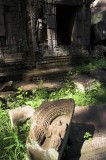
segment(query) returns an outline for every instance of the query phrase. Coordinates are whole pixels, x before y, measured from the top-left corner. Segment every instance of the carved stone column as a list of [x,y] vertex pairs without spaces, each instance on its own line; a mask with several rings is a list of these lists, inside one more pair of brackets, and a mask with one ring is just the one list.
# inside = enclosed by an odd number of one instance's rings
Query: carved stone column
[[33,48],[33,52],[39,51],[38,50],[38,48],[36,40],[35,26],[35,19],[36,21],[35,12],[35,3],[36,5],[35,0],[31,0],[31,4],[30,2],[31,8],[31,21],[32,35],[32,40]]
[[56,18],[56,6],[51,3],[48,3],[47,6],[47,31],[48,43],[48,47],[49,51],[53,53],[53,52],[55,49],[57,45],[57,33]]

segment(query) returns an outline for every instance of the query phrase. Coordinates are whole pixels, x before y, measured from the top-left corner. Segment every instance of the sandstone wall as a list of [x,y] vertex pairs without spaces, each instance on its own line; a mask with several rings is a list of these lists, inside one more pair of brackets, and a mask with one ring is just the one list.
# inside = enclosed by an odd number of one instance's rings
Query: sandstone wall
[[6,54],[11,53],[16,53],[25,52],[26,50],[26,45],[27,47],[26,40],[26,20],[25,15],[26,17],[25,4],[25,0],[20,1],[16,0],[0,0],[0,50]]

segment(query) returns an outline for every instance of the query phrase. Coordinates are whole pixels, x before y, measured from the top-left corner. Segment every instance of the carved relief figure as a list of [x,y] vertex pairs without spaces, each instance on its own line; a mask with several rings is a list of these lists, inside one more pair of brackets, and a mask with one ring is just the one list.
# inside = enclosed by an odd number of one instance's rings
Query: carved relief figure
[[46,29],[44,20],[42,19],[44,18],[38,18],[36,24],[36,37],[38,45],[41,43],[43,43],[45,40],[45,34],[46,30],[44,29]]

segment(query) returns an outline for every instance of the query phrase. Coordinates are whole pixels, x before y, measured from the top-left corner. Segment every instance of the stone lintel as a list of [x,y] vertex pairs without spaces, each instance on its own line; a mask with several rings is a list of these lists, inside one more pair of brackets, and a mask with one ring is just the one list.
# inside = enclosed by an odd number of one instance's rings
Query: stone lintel
[[92,3],[92,0],[70,0],[72,1],[68,0],[47,0],[47,3],[62,4],[65,5],[63,4],[72,5],[77,5],[90,4]]

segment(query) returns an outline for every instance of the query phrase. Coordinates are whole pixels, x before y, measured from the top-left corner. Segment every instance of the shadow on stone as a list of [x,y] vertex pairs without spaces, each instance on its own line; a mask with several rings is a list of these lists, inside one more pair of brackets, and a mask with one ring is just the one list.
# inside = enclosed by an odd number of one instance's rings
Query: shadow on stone
[[[81,155],[81,150],[85,140],[86,140],[93,137],[95,129],[94,125],[85,124],[77,123],[72,123],[70,130],[70,134],[67,145],[66,151],[65,151],[63,156],[62,159],[62,160],[66,159],[64,160],[79,160]],[[87,137],[86,138],[86,134],[87,132],[89,136]]]

